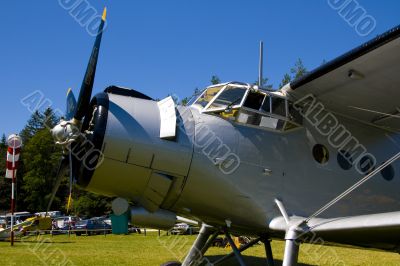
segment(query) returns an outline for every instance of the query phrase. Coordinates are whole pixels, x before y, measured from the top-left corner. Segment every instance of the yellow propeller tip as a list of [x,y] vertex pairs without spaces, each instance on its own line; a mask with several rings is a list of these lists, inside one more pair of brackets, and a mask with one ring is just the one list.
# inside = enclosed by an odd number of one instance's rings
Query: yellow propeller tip
[[107,9],[108,8],[104,7],[102,18],[103,21],[107,20],[106,19]]

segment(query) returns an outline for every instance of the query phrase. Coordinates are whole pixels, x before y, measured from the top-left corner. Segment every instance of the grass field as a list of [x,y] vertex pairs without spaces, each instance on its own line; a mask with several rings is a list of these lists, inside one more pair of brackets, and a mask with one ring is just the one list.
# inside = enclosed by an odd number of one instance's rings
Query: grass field
[[[27,238],[20,242],[16,242],[14,247],[10,247],[10,242],[0,242],[0,265],[131,265],[159,265],[163,262],[182,259],[194,241],[195,236],[169,236],[163,235],[159,238],[157,233],[146,234],[116,235],[83,236],[77,237],[73,234],[69,237],[65,235],[58,236],[42,235],[37,238],[33,237]],[[350,248],[321,246],[302,244],[300,254],[301,265],[400,265],[400,254]],[[264,249],[262,245],[257,245],[243,253],[247,265],[266,265],[264,257]],[[276,265],[280,265],[283,254],[284,241],[273,241],[272,244]],[[209,249],[206,258],[212,261],[221,256],[230,252],[228,249],[214,247]],[[234,258],[223,265],[237,265]]]

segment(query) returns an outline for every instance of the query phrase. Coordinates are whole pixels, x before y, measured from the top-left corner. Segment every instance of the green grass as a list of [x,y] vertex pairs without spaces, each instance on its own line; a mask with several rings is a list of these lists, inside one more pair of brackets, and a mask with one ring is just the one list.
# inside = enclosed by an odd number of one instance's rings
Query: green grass
[[[38,238],[32,237],[26,239],[22,242],[16,242],[14,247],[10,247],[10,242],[0,242],[0,265],[159,265],[165,261],[181,260],[189,249],[196,236],[165,236],[158,237],[157,233],[147,233],[147,236],[135,234],[128,235],[84,236],[77,237],[73,234],[69,237],[65,235],[59,236],[42,235]],[[300,250],[300,262],[304,265],[400,265],[400,254],[350,248],[322,246],[303,244]],[[243,253],[246,262],[250,265],[266,265],[264,257],[264,247],[259,244]],[[272,246],[277,266],[280,265],[283,255],[284,241],[273,241]],[[211,247],[206,255],[211,261],[231,251],[227,249]],[[223,265],[237,265],[234,259]]]

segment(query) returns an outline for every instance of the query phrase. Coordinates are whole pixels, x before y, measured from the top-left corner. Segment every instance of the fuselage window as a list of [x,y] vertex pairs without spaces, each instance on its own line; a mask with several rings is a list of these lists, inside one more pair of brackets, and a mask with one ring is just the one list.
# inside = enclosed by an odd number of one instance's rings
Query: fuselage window
[[328,162],[329,158],[329,153],[328,149],[323,145],[321,144],[317,144],[313,147],[312,152],[313,156],[316,161],[321,164],[324,164]]
[[384,179],[388,181],[391,181],[394,177],[395,173],[394,169],[392,165],[389,165],[387,166],[383,169],[381,170],[381,174]]

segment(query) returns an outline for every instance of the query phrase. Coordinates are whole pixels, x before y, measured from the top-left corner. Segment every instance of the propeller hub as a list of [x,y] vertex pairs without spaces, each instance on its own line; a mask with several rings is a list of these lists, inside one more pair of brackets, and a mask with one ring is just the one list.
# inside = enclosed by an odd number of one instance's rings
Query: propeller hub
[[71,120],[72,121],[66,121],[62,119],[61,120],[52,130],[51,128],[51,133],[54,139],[56,144],[61,145],[67,145],[74,141],[79,137],[80,133],[79,127],[76,125],[75,121]]

